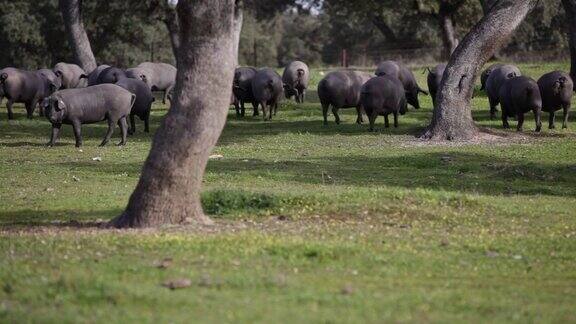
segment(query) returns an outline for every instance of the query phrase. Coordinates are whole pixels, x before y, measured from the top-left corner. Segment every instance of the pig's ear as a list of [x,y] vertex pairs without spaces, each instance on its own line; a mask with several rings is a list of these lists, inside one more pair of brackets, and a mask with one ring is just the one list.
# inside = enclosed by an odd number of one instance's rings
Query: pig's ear
[[57,103],[56,105],[57,111],[60,111],[65,109],[66,107],[65,103],[60,99],[57,99]]

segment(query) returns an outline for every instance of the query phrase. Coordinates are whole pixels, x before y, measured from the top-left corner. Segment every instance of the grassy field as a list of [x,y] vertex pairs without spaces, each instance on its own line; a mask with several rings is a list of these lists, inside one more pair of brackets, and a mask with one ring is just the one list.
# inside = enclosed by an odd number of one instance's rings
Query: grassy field
[[[423,108],[401,117],[399,129],[383,129],[383,118],[377,121],[378,132],[369,134],[367,125],[355,125],[355,110],[343,110],[344,124],[323,126],[319,103],[311,102],[300,106],[285,101],[272,123],[256,118],[237,119],[232,112],[215,153],[224,157],[208,164],[203,201],[206,210],[216,221],[216,226],[203,228],[169,227],[153,230],[116,231],[98,228],[98,224],[120,214],[133,189],[150,146],[151,135],[142,133],[142,122],[126,147],[97,147],[106,130],[104,125],[84,126],[84,148],[75,149],[71,127],[65,127],[58,147],[46,148],[51,126],[43,119],[26,120],[23,108],[18,106],[16,120],[8,122],[4,107],[0,115],[0,323],[28,322],[304,322],[576,322],[576,131],[545,129],[535,135],[533,117],[528,118],[522,137],[488,118],[487,98],[479,93],[474,100],[474,117],[477,123],[503,135],[501,142],[471,145],[430,145],[415,138],[431,117],[431,99],[423,97]],[[522,72],[535,78],[552,69],[568,70],[567,64],[522,64]],[[152,132],[157,128],[167,107],[154,106]],[[190,280],[188,288],[170,290],[162,284],[183,279]],[[418,67],[415,72],[424,88],[425,76]],[[314,84],[322,77],[319,71],[314,71]]]

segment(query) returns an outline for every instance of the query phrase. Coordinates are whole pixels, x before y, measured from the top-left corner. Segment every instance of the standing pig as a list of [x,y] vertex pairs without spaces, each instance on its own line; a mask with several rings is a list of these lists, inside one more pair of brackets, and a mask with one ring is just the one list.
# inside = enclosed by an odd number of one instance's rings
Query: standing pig
[[505,80],[499,91],[499,99],[502,109],[502,120],[504,128],[509,128],[508,117],[517,117],[518,122],[517,131],[522,131],[524,119],[524,114],[533,111],[535,117],[536,127],[536,132],[541,131],[541,119],[542,101],[538,85],[533,79],[524,76],[520,76]]
[[236,109],[237,116],[245,116],[245,103],[249,102],[253,104],[254,110],[253,117],[258,115],[257,103],[254,98],[252,90],[252,78],[256,75],[257,71],[254,67],[240,67],[235,70],[233,85],[233,93],[236,98],[238,102],[238,105],[235,105]]
[[503,66],[505,64],[497,63],[490,66],[481,73],[481,86],[480,90],[485,90],[486,88],[486,83],[488,78],[492,72],[493,71]]
[[282,78],[285,96],[288,100],[294,95],[297,103],[303,103],[304,101],[305,92],[308,86],[310,75],[308,66],[304,62],[298,61],[293,61],[287,65],[284,71]]
[[445,70],[447,65],[445,64],[439,64],[432,70],[428,69],[429,73],[427,77],[427,79],[428,89],[432,98],[433,104],[435,107],[436,105],[436,96],[442,80],[443,76]]
[[542,76],[537,82],[542,96],[542,110],[549,113],[549,129],[555,129],[555,112],[560,109],[563,109],[564,116],[562,128],[567,128],[568,121],[574,87],[573,81],[569,74],[559,71],[553,71]]
[[108,122],[108,129],[104,139],[100,146],[108,144],[117,122],[122,132],[122,141],[117,145],[125,145],[127,134],[127,118],[135,101],[135,95],[124,89],[114,84],[103,84],[85,88],[59,90],[44,100],[43,104],[46,110],[46,115],[52,125],[52,134],[48,146],[54,146],[58,138],[62,124],[71,124],[74,132],[77,147],[82,146],[81,125],[99,122],[105,120]]
[[61,89],[66,89],[86,87],[87,83],[85,79],[86,73],[81,67],[75,64],[63,63],[62,62],[56,64],[52,70],[56,75],[60,76],[62,80],[62,84]]
[[327,118],[328,110],[332,105],[332,113],[334,114],[336,124],[340,124],[340,118],[337,111],[342,108],[356,108],[357,112],[357,118],[356,123],[360,124],[363,122],[362,117],[362,110],[360,100],[361,89],[364,84],[373,77],[371,74],[363,72],[350,70],[342,70],[328,73],[318,84],[318,94],[323,110],[324,125],[328,124]]
[[416,109],[420,109],[420,102],[419,104],[418,94],[421,93],[428,96],[428,93],[420,88],[411,70],[405,66],[395,61],[385,61],[379,64],[375,72],[377,76],[389,75],[398,78],[402,83],[405,89],[407,102],[411,105]]
[[135,133],[135,116],[138,116],[144,123],[144,132],[149,133],[149,119],[151,110],[151,106],[155,99],[148,86],[142,81],[137,79],[123,78],[115,84],[129,91],[136,96],[136,98],[130,113],[130,126],[128,132],[131,135]]
[[499,98],[499,94],[500,88],[506,80],[514,77],[521,76],[521,72],[516,66],[512,65],[503,65],[498,68],[494,69],[489,75],[486,82],[486,90],[489,101],[490,107],[490,118],[492,119],[496,117],[497,108],[495,107],[500,103]]
[[177,69],[173,66],[169,64],[163,63],[144,62],[138,65],[137,67],[126,70],[126,77],[140,79],[146,83],[150,87],[151,91],[159,91],[164,92],[163,100],[162,103],[165,104],[171,91],[175,86]]
[[263,68],[256,73],[252,80],[252,90],[256,106],[262,105],[263,119],[267,120],[266,111],[268,108],[268,120],[272,120],[272,111],[276,115],[280,99],[281,99],[283,88],[282,80],[279,74],[275,71],[269,68]]
[[98,74],[96,84],[114,84],[120,80],[124,78],[126,78],[126,72],[123,70],[119,68],[115,67],[108,67],[104,69]]
[[58,76],[52,81],[41,72],[35,71],[27,71],[14,68],[5,68],[0,71],[0,88],[2,88],[3,95],[8,99],[7,104],[8,116],[9,120],[14,118],[12,108],[13,103],[24,103],[28,118],[32,118],[34,110],[41,100],[46,97],[51,95],[55,91],[61,87],[61,80]]
[[91,86],[96,85],[98,84],[98,80],[100,73],[111,66],[107,65],[99,65],[91,72],[87,75],[82,76],[87,79],[87,86]]
[[360,102],[369,119],[370,125],[370,131],[374,130],[375,121],[378,115],[383,115],[385,119],[385,127],[389,128],[389,122],[388,118],[389,114],[393,114],[394,120],[394,127],[398,127],[398,114],[404,115],[407,111],[407,102],[403,85],[396,77],[386,75],[373,78],[367,81],[361,88],[361,97]]

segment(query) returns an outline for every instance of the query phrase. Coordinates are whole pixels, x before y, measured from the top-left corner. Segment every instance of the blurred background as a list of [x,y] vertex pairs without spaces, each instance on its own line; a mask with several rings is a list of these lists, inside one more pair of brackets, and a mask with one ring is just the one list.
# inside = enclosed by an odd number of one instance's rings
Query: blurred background
[[[360,1],[338,0],[246,0],[245,5],[244,20],[239,53],[240,65],[279,67],[294,59],[303,60],[313,67],[349,66],[371,66],[384,59],[401,60],[409,64],[428,64],[444,60],[450,50],[483,15],[482,0],[405,0],[401,1],[375,0]],[[85,1],[82,8],[85,25],[97,61],[122,67],[134,66],[143,61],[159,61],[174,63],[167,27],[166,16],[158,7],[166,4],[160,0],[108,0],[104,1]],[[68,44],[57,0],[17,0],[1,2],[0,11],[0,67],[15,66],[30,69],[51,66],[60,61],[72,61],[72,54]],[[523,62],[565,59],[569,57],[566,17],[560,1],[542,1],[514,35],[505,48],[497,54],[497,59]]]

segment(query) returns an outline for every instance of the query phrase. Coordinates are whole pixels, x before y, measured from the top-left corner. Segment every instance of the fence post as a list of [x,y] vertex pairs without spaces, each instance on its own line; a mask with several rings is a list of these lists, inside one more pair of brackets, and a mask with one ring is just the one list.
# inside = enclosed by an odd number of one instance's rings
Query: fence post
[[346,68],[348,67],[348,62],[347,51],[348,50],[344,49],[342,51],[342,66]]

